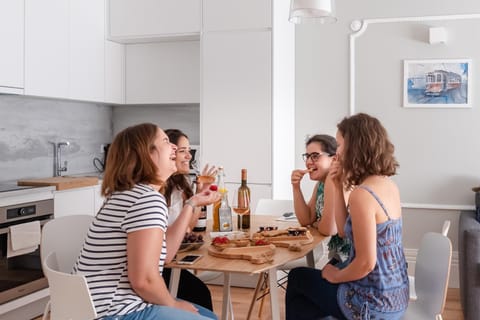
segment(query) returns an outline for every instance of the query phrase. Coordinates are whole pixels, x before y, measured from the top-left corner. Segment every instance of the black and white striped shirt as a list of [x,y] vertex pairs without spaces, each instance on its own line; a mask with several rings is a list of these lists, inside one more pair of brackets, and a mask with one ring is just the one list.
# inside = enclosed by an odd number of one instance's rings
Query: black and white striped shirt
[[[74,273],[83,274],[86,278],[98,316],[123,315],[135,311],[141,310],[150,305],[146,302],[133,291],[128,279],[127,256],[126,247],[127,233],[150,228],[160,228],[165,233],[168,223],[168,210],[164,196],[159,193],[149,186],[145,185],[135,185],[133,189],[126,191],[113,193],[99,212],[90,226],[85,242],[74,268]],[[162,249],[159,262],[159,272],[162,273],[167,252],[165,234],[164,233]]]

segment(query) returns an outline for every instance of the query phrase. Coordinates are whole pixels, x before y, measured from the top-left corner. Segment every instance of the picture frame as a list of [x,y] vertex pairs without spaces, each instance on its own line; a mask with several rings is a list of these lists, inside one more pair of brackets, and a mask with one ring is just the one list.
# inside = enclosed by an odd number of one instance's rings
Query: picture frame
[[471,97],[471,76],[470,72],[472,65],[472,59],[434,59],[430,60],[404,60],[404,75],[403,106],[406,108],[471,108],[472,104]]

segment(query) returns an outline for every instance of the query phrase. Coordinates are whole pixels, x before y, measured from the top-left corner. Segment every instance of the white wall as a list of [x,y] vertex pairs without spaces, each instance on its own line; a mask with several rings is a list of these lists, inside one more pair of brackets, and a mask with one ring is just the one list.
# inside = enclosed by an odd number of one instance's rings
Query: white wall
[[[475,65],[480,45],[477,41],[470,41],[469,48],[466,52],[462,46],[447,45],[440,53],[425,49],[419,52],[415,49],[425,36],[421,33],[412,31],[402,41],[402,47],[392,39],[399,36],[397,31],[380,27],[374,31],[375,40],[361,48],[360,57],[366,61],[355,61],[362,67],[380,61],[379,68],[384,68],[384,63],[393,57],[398,59],[397,74],[392,76],[396,81],[373,81],[378,90],[388,92],[391,96],[382,95],[378,101],[373,100],[365,91],[356,93],[363,100],[357,102],[360,111],[371,113],[379,117],[391,133],[393,141],[397,147],[402,175],[410,178],[399,181],[402,193],[409,197],[410,202],[464,205],[473,205],[473,192],[468,188],[480,183],[480,165],[474,173],[463,171],[466,163],[470,168],[475,168],[470,159],[464,159],[465,151],[469,152],[469,158],[480,159],[479,139],[471,138],[480,136],[474,124],[479,117],[478,98],[474,96],[473,108],[458,112],[433,110],[418,112],[417,108],[409,111],[401,108],[402,85],[402,59],[420,59],[446,57],[472,58]],[[330,25],[296,25],[296,133],[296,167],[304,167],[300,154],[304,152],[305,135],[319,133],[335,134],[337,123],[349,113],[349,48],[350,24],[353,20],[378,18],[480,13],[480,2],[472,0],[455,2],[454,10],[450,3],[430,0],[418,1],[379,1],[367,0],[359,2],[337,1],[338,23]],[[459,282],[456,273],[457,230],[459,209],[448,210],[413,208],[404,208],[404,239],[407,255],[410,261],[414,258],[422,233],[429,231],[438,231],[445,219],[452,219],[452,225],[449,236],[453,243],[454,254],[451,286]],[[431,161],[417,161],[426,155],[422,153],[424,144],[435,145],[437,151],[435,161],[441,161],[440,157],[453,148],[455,154],[450,158],[447,175],[433,175],[442,167]],[[421,136],[419,140],[408,132],[419,127],[426,132],[444,127],[453,132],[453,136],[441,135],[441,142],[436,135]],[[445,202],[438,192],[448,195],[449,185],[455,188],[455,196]],[[422,180],[422,173],[432,174],[435,185],[428,179]],[[471,35],[476,28],[459,34],[458,38]],[[313,184],[305,180],[304,186],[309,193]],[[426,182],[428,187],[419,191],[418,184]],[[479,86],[475,80],[473,89],[477,92]],[[366,90],[365,86],[356,89]],[[365,75],[360,75],[364,81]]]

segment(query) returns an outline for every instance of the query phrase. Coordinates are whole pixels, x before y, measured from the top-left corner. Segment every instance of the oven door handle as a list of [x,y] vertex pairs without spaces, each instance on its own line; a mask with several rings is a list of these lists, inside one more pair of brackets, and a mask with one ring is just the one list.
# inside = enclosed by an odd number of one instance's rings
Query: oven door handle
[[[0,228],[0,235],[3,234],[8,234],[9,232],[9,227],[5,227],[7,228]],[[41,220],[40,223],[41,227],[49,221],[53,219],[43,219],[45,220]]]

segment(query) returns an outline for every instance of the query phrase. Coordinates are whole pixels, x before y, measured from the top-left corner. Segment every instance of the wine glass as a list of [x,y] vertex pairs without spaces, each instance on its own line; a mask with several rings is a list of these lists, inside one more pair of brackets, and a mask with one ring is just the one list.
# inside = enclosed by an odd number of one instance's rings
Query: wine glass
[[235,193],[234,194],[232,205],[232,209],[235,213],[239,215],[240,219],[240,223],[239,228],[240,231],[247,231],[243,229],[243,216],[250,213],[250,199],[249,194],[240,190]]

